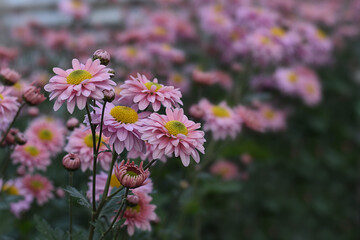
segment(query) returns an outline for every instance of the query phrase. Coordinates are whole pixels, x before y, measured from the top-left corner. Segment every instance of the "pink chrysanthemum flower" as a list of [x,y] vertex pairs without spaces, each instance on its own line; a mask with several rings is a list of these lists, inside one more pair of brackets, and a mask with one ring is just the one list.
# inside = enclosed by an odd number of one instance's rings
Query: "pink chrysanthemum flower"
[[224,101],[218,105],[213,105],[205,99],[200,101],[199,106],[204,109],[205,113],[204,118],[205,121],[204,128],[205,131],[211,131],[215,140],[224,139],[229,136],[230,136],[234,139],[241,130],[241,125],[242,119],[237,115],[234,112]]
[[67,109],[71,114],[74,110],[76,103],[79,109],[81,109],[85,107],[87,99],[90,98],[97,100],[101,100],[104,96],[102,90],[113,90],[112,86],[117,85],[110,78],[109,69],[100,64],[100,60],[93,61],[89,58],[85,65],[80,63],[77,59],[73,59],[72,64],[73,68],[66,70],[58,68],[53,68],[53,72],[58,74],[51,78],[48,84],[43,88],[50,93],[50,100],[57,98],[54,105],[54,110],[57,111],[65,101],[67,104]]
[[190,89],[190,83],[189,79],[182,75],[182,74],[174,72],[169,77],[167,81],[167,84],[175,87],[180,89],[182,93],[188,93]]
[[234,110],[234,111],[242,120],[246,127],[247,127],[255,131],[262,132],[264,131],[264,125],[260,116],[258,112],[244,106],[238,105]]
[[25,133],[26,137],[27,137],[28,141],[37,141],[47,149],[52,156],[53,156],[62,151],[65,142],[65,138],[66,130],[62,122],[59,120],[49,117],[41,117],[32,121]]
[[149,118],[143,121],[143,127],[139,130],[142,134],[142,139],[154,146],[153,155],[153,159],[158,159],[165,155],[169,157],[175,155],[175,157],[180,157],[184,166],[188,166],[190,162],[190,156],[192,156],[195,162],[199,163],[200,159],[198,151],[204,154],[204,142],[206,141],[204,137],[204,132],[196,129],[200,129],[200,124],[189,120],[184,114],[183,109],[177,109],[171,110],[170,108],[166,108],[166,115],[162,115],[155,113],[151,114]]
[[[115,146],[115,150],[119,155],[125,148],[129,151],[136,151],[145,152],[145,144],[141,139],[139,130],[138,130],[141,125],[141,119],[148,116],[148,112],[143,112],[138,114],[137,111],[132,108],[125,106],[116,106],[112,103],[108,103],[105,108],[103,127],[103,132],[104,136],[109,137],[109,142],[110,146]],[[98,107],[94,107],[95,113],[92,113],[92,118],[93,124],[100,124],[102,112],[102,105],[98,103]],[[88,119],[86,118],[86,122],[88,123]]]
[[14,164],[19,163],[20,163],[22,168],[26,168],[29,170],[28,171],[32,172],[36,169],[45,170],[50,163],[50,155],[48,151],[43,145],[36,141],[32,142],[33,141],[29,141],[24,145],[17,145],[14,150],[14,151],[11,155],[12,160]]
[[0,118],[1,122],[11,122],[18,109],[20,104],[18,102],[16,97],[12,96],[11,92],[11,88],[4,88],[6,87],[0,85]]
[[[156,148],[152,145],[146,142],[145,141],[146,149],[146,153],[133,151],[128,153],[127,158],[131,159],[142,158],[140,159],[144,161],[146,160],[150,161],[154,160],[153,155],[153,153]],[[162,161],[162,162],[166,162],[166,157],[164,156],[158,159]]]
[[275,73],[274,76],[276,82],[278,87],[284,92],[288,94],[293,94],[297,92],[298,91],[299,81],[299,76],[296,70],[297,69],[289,68],[278,68]]
[[312,77],[306,78],[300,83],[299,88],[299,93],[301,97],[306,104],[310,106],[314,106],[318,104],[321,101],[322,97],[321,89],[321,85],[316,76]]
[[17,201],[10,204],[10,209],[13,214],[17,217],[20,218],[21,214],[25,211],[29,209],[33,200],[33,197],[24,186],[20,178],[9,180],[5,182],[4,181],[0,189],[0,192],[3,192],[9,194],[9,195],[18,196],[22,197],[22,199]]
[[127,226],[127,232],[131,237],[135,231],[135,227],[144,230],[151,231],[150,221],[157,221],[157,216],[155,212],[156,206],[150,203],[153,198],[142,190],[134,189],[131,191],[135,194],[128,196],[127,201],[128,203],[123,216],[125,220],[124,224],[121,226]]
[[278,131],[283,130],[286,128],[286,114],[284,111],[278,110],[267,104],[258,104],[258,108],[259,116],[261,119],[266,130]]
[[210,170],[212,174],[221,176],[223,180],[230,180],[238,178],[239,174],[238,168],[234,163],[224,160],[220,160],[212,165]]
[[[85,171],[88,169],[93,170],[93,141],[92,134],[90,129],[85,129],[85,125],[81,125],[80,127],[75,129],[68,138],[68,142],[65,147],[65,151],[77,154],[81,161],[81,171]],[[112,154],[109,152],[101,152],[98,157],[98,161],[101,165],[104,170],[109,170],[112,157]],[[109,143],[109,138],[102,136],[99,152],[103,151],[107,149],[105,145],[101,142]],[[99,139],[99,135],[96,133],[96,145]]]
[[[100,199],[100,195],[102,195],[104,191],[107,179],[108,173],[102,171],[98,174],[96,176],[96,186],[95,197],[95,201],[97,201]],[[109,196],[113,188],[119,188],[122,186],[116,176],[114,172],[113,172],[111,177],[108,194]],[[92,201],[92,175],[89,180],[88,185],[87,197]]]
[[79,19],[85,18],[89,13],[90,11],[90,9],[87,3],[82,0],[61,0],[59,3],[59,9],[63,12],[76,18]]
[[141,162],[139,166],[135,165],[134,161],[130,163],[130,159],[126,162],[123,160],[121,163],[116,165],[114,169],[114,172],[121,185],[122,185],[129,188],[136,188],[142,186],[145,180],[149,177],[150,173],[147,168],[145,171],[143,168],[143,162]]
[[175,88],[171,86],[166,86],[159,84],[156,78],[152,81],[148,80],[145,75],[138,74],[136,78],[131,75],[131,80],[126,80],[124,84],[120,86],[122,89],[121,93],[122,99],[129,98],[133,100],[133,102],[138,104],[140,110],[144,110],[151,104],[154,111],[158,111],[162,105],[165,107],[179,107],[179,104],[183,105],[180,99],[182,96],[180,90]]
[[37,201],[38,205],[42,205],[47,202],[54,197],[53,193],[51,192],[55,189],[51,181],[45,177],[38,174],[37,174],[32,176],[30,175],[26,175],[26,176],[22,178],[22,180],[24,187],[28,190],[29,194],[33,196]]

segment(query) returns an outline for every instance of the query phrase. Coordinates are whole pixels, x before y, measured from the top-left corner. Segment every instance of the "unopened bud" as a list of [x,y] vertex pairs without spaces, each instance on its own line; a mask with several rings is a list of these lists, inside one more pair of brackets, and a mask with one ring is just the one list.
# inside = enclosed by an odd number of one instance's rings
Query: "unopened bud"
[[110,60],[110,54],[106,51],[102,49],[99,49],[95,51],[93,55],[93,60],[99,59],[101,64],[107,66],[109,64]]
[[195,104],[190,107],[189,112],[191,116],[197,119],[201,119],[204,115],[205,114],[204,109],[202,109],[199,105]]
[[11,86],[18,82],[20,79],[20,74],[15,71],[8,68],[6,68],[0,71],[0,78],[1,82],[5,85]]
[[79,122],[78,119],[74,118],[70,118],[67,122],[66,125],[68,129],[68,130],[72,131],[73,130],[77,127],[79,126]]
[[39,112],[39,109],[36,107],[29,107],[28,110],[28,114],[30,117],[34,117],[38,116]]
[[104,101],[108,102],[112,102],[115,98],[115,94],[114,90],[103,90],[104,97]]
[[22,145],[26,144],[27,140],[27,139],[23,133],[19,132],[15,135],[15,141],[18,145]]
[[80,159],[77,154],[69,153],[63,157],[62,162],[63,166],[69,171],[74,171],[78,169],[80,167],[81,163]]
[[8,145],[12,145],[15,144],[15,138],[16,134],[20,131],[17,129],[13,128],[12,127],[5,138],[4,142],[1,144],[4,146]]
[[23,98],[28,105],[34,106],[39,104],[43,102],[46,98],[41,92],[40,94],[40,88],[34,86],[30,86],[23,94]]

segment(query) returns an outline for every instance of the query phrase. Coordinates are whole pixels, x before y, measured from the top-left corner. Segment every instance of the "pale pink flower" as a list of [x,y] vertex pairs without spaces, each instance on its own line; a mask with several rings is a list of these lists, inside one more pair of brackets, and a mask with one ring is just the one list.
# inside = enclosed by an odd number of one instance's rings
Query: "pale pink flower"
[[30,209],[31,204],[33,200],[33,197],[24,186],[22,180],[19,178],[15,179],[12,179],[7,181],[3,181],[2,187],[0,188],[0,192],[3,192],[9,194],[9,195],[18,196],[22,197],[22,199],[17,201],[10,204],[10,209],[13,214],[18,218],[20,218],[22,213]]
[[208,33],[213,35],[217,35],[220,36],[229,32],[233,29],[234,25],[234,23],[229,14],[225,11],[225,7],[223,5],[219,4],[212,4],[214,5],[209,5],[201,8],[199,13],[200,19],[200,24],[202,29]]
[[[80,125],[80,127],[73,130],[72,134],[68,138],[68,142],[65,147],[65,151],[68,152],[77,154],[80,159],[81,163],[81,171],[85,171],[88,169],[93,170],[93,141],[92,134],[90,129],[86,129],[84,125]],[[98,162],[104,170],[109,170],[112,158],[112,154],[109,152],[103,152],[98,155]],[[103,143],[109,144],[109,138],[102,136],[99,152],[107,150],[106,146]],[[99,134],[96,134],[96,147],[99,139]]]
[[300,79],[299,81],[299,76],[296,70],[297,69],[289,68],[284,68],[280,67],[282,68],[278,68],[274,74],[274,78],[278,87],[280,88],[280,90],[288,94],[292,94],[297,93],[299,85]]
[[206,131],[211,131],[215,140],[224,139],[229,136],[234,139],[241,131],[241,127],[242,119],[224,102],[220,103],[219,105],[215,105],[211,104],[208,100],[204,99],[199,102],[199,106],[205,110],[204,119],[205,120],[204,129]]
[[241,105],[238,105],[234,110],[234,111],[242,120],[246,127],[247,127],[255,131],[262,132],[263,132],[265,127],[262,121],[262,119],[257,111]]
[[44,172],[49,164],[50,166],[50,155],[47,149],[40,143],[36,141],[30,142],[32,141],[28,141],[25,145],[17,145],[11,155],[12,160],[14,164],[20,163],[22,168],[27,168],[29,172],[33,172],[35,169],[44,170]]
[[266,130],[278,131],[283,130],[286,128],[286,114],[284,111],[278,110],[274,108],[268,104],[258,104],[258,108],[259,116]]
[[184,166],[188,166],[190,162],[190,155],[198,164],[200,160],[199,151],[204,154],[204,147],[203,145],[205,141],[204,132],[196,129],[200,129],[200,124],[189,120],[184,114],[183,109],[177,109],[171,110],[170,108],[166,108],[166,115],[162,115],[155,113],[151,114],[149,118],[143,121],[143,127],[139,128],[142,135],[142,139],[155,147],[153,151],[153,158],[158,159],[165,155],[169,157],[175,155],[175,157],[180,157]]
[[[108,103],[105,108],[104,118],[103,125],[103,135],[109,138],[109,145],[112,146],[114,145],[115,151],[119,154],[126,148],[128,152],[133,151],[138,151],[142,152],[145,151],[145,145],[141,138],[139,128],[141,125],[141,119],[148,116],[148,112],[143,112],[138,114],[136,110],[132,108],[125,106],[116,106],[112,103]],[[99,124],[101,120],[102,110],[102,104],[98,103],[98,107],[94,107],[95,113],[92,113],[92,124]],[[88,123],[88,119],[86,118],[86,122]]]
[[0,122],[11,122],[16,113],[19,108],[20,103],[18,102],[16,97],[12,96],[12,88],[7,88],[3,86],[0,85]]
[[322,98],[321,85],[319,81],[315,75],[313,76],[315,77],[310,77],[306,78],[300,83],[299,88],[299,93],[301,97],[306,104],[310,106],[314,106],[318,104],[321,100]]
[[136,188],[142,186],[145,180],[149,177],[150,173],[147,168],[145,171],[143,168],[143,162],[141,162],[139,166],[135,165],[135,163],[129,160],[126,162],[123,160],[120,164],[116,164],[114,168],[114,172],[121,185],[125,187],[132,188]]
[[82,0],[63,0],[59,1],[59,9],[63,12],[78,19],[84,18],[89,14],[90,10],[90,9],[87,3],[86,3]]
[[160,59],[158,60],[163,62],[168,61],[179,63],[183,63],[185,60],[185,54],[183,50],[172,47],[170,44],[164,43],[158,44],[160,43],[153,43],[148,45],[148,49],[152,56],[156,56]]
[[[107,179],[108,173],[101,171],[100,173],[96,175],[96,186],[95,197],[95,201],[97,201],[100,199],[100,195],[102,195],[104,191]],[[114,170],[111,176],[111,177],[108,194],[108,197],[112,191],[113,188],[119,188],[122,186],[121,185],[114,172]],[[91,175],[88,183],[88,187],[87,196],[92,202],[92,177]]]
[[182,93],[188,93],[190,89],[190,82],[188,78],[187,78],[183,75],[179,73],[173,72],[169,77],[167,81],[167,85],[173,86],[180,89]]
[[132,99],[134,103],[138,104],[140,110],[144,110],[151,104],[154,111],[158,111],[162,105],[167,108],[170,107],[178,107],[183,104],[180,98],[182,97],[180,90],[171,86],[166,86],[159,84],[156,78],[152,81],[148,80],[145,75],[138,74],[136,78],[131,75],[131,80],[126,80],[124,84],[120,86],[122,88],[121,95],[122,95],[121,99],[125,99],[128,98]]
[[142,48],[136,46],[132,46],[128,45],[130,46],[125,46],[121,47],[115,51],[114,56],[115,59],[121,63],[127,65],[125,66],[133,67],[141,65],[145,65],[149,63],[150,61],[150,56],[146,50]]
[[51,78],[48,84],[43,88],[50,93],[50,100],[57,98],[54,105],[54,110],[57,111],[65,101],[67,104],[67,108],[70,113],[73,113],[76,103],[80,110],[84,108],[88,99],[102,100],[104,96],[102,90],[111,90],[116,84],[110,78],[109,69],[100,64],[100,60],[93,61],[89,58],[85,65],[80,63],[77,59],[73,59],[72,64],[73,68],[66,70],[66,71],[56,67],[52,69],[57,75]]
[[50,117],[40,117],[33,120],[30,124],[25,133],[26,136],[30,142],[37,141],[41,145],[47,149],[49,153],[53,156],[62,151],[63,147],[65,143],[65,138],[66,130],[63,123],[58,119]]
[[[133,151],[128,153],[127,158],[131,159],[142,158],[140,159],[144,161],[146,160],[150,161],[154,160],[153,155],[153,153],[156,148],[152,145],[146,142],[145,141],[146,151],[145,153],[141,152],[139,152]],[[162,162],[166,162],[166,157],[164,156],[158,159],[162,161]]]
[[229,161],[225,160],[220,160],[213,164],[210,169],[211,173],[215,175],[219,175],[221,176],[223,180],[229,180],[236,179],[239,177],[239,173],[237,165]]
[[42,205],[47,202],[54,197],[53,193],[51,192],[55,189],[51,181],[45,177],[38,174],[34,175],[27,175],[22,178],[22,180],[24,187],[28,190],[29,194],[33,196],[37,201],[38,205]]
[[129,195],[127,199],[128,203],[123,216],[125,220],[124,224],[121,226],[127,226],[127,232],[131,237],[135,231],[135,227],[144,230],[151,231],[150,221],[154,221],[157,220],[157,216],[155,212],[156,206],[150,203],[153,198],[142,190],[134,189],[132,191],[135,195]]

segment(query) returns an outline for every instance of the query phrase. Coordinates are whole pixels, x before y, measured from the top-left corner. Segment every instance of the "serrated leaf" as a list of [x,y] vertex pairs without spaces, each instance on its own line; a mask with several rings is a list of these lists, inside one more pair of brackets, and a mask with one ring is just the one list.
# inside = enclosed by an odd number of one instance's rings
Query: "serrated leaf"
[[36,229],[40,232],[40,236],[36,239],[43,240],[61,240],[65,239],[63,237],[67,235],[62,231],[59,229],[53,229],[46,220],[36,215],[35,214],[34,218]]
[[87,198],[80,192],[75,188],[70,186],[69,186],[63,190],[65,190],[67,192],[73,197],[76,199],[79,204],[88,208],[91,209],[91,205]]

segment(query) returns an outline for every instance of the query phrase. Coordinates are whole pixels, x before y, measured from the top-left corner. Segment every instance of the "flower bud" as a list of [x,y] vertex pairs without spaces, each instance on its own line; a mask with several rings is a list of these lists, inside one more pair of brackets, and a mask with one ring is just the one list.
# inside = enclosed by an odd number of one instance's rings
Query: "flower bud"
[[115,70],[111,69],[107,72],[111,75],[110,76],[111,79],[114,78],[115,74]]
[[67,122],[66,125],[68,130],[72,131],[75,128],[79,126],[79,122],[78,119],[74,118],[70,118]]
[[23,98],[28,105],[34,106],[39,104],[43,102],[46,98],[41,92],[40,94],[40,88],[34,86],[30,86],[23,94]]
[[125,187],[132,188],[136,188],[142,186],[144,182],[148,177],[150,173],[147,168],[145,171],[143,168],[143,162],[141,162],[139,166],[135,165],[134,161],[130,163],[130,159],[125,163],[124,159],[120,164],[115,166],[114,171],[115,174],[121,185]]
[[102,49],[99,49],[95,51],[93,55],[93,60],[99,59],[101,64],[107,66],[109,64],[110,60],[110,54],[106,51]]
[[115,98],[115,94],[114,90],[105,90],[107,89],[103,90],[104,97],[104,101],[108,102],[112,102]]
[[18,82],[20,79],[20,74],[15,71],[8,68],[6,68],[0,71],[0,78],[1,82],[5,85],[11,86]]
[[26,144],[27,140],[27,139],[23,133],[19,132],[15,135],[15,141],[18,145],[22,145]]
[[38,116],[39,112],[39,109],[36,107],[29,107],[28,110],[28,114],[30,117],[34,117]]
[[78,169],[80,167],[81,163],[80,159],[77,154],[69,153],[63,157],[62,162],[63,166],[69,171],[74,171]]
[[8,145],[12,145],[16,143],[15,138],[16,134],[20,131],[18,129],[12,128],[11,128],[9,132],[5,138],[4,142],[1,144],[4,146]]
[[190,107],[189,112],[191,116],[197,119],[201,119],[204,115],[205,113],[204,109],[202,109],[199,105],[195,104]]

